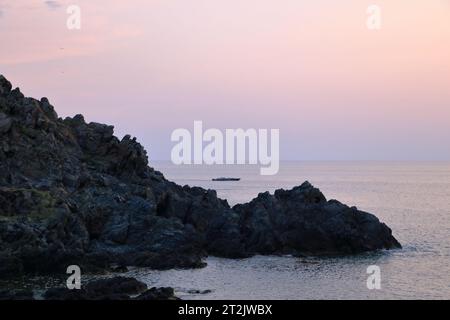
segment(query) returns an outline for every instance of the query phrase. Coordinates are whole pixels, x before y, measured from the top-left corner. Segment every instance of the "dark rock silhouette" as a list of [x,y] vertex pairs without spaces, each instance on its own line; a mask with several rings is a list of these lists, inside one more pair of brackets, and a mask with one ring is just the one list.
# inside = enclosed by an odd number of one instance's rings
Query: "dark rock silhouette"
[[36,297],[35,293],[31,290],[0,290],[0,301],[5,300],[34,300],[38,299],[53,300],[180,300],[175,295],[173,288],[167,287],[158,288],[154,287],[149,289],[146,284],[133,278],[124,277],[118,276],[118,277],[99,279],[83,284],[80,289],[69,289],[65,287],[57,287],[46,290],[42,297]]
[[47,300],[175,300],[179,299],[175,297],[173,288],[155,288],[147,289],[147,285],[133,278],[119,277],[115,277],[113,278],[101,279],[90,282],[78,290],[70,290],[66,288],[55,288],[49,289],[45,292],[44,297]]
[[306,254],[321,255],[352,254],[384,248],[391,248],[400,247],[399,243],[392,237],[390,229],[379,221],[374,215],[360,211],[353,207],[349,207],[335,200],[327,201],[319,189],[315,188],[309,183],[305,182],[300,186],[288,191],[284,190],[277,190],[272,196],[268,192],[260,194],[249,203],[236,206],[232,209],[240,214],[240,224],[247,253],[263,253],[267,254],[279,252],[292,253],[302,255]]
[[289,191],[277,190],[274,195],[263,193],[249,203],[231,208],[226,201],[218,198],[215,191],[196,187],[180,186],[166,180],[162,174],[149,167],[146,152],[136,139],[126,136],[121,140],[113,135],[113,127],[96,123],[86,123],[82,115],[64,119],[58,117],[53,107],[45,97],[40,100],[25,97],[18,88],[14,89],[4,77],[0,75],[0,278],[25,273],[64,273],[68,264],[80,265],[84,273],[109,270],[112,265],[152,267],[158,269],[203,267],[202,258],[209,254],[229,258],[245,257],[255,254],[351,254],[373,250],[401,247],[388,227],[372,215],[344,205],[335,200],[327,201],[321,192],[307,183]]

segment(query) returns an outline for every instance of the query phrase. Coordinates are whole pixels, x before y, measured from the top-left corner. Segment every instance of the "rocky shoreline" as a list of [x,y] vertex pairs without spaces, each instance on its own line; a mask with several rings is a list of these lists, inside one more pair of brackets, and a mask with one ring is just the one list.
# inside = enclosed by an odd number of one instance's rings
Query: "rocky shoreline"
[[79,300],[137,300],[141,301],[160,300],[179,300],[174,293],[174,289],[169,287],[155,288],[155,287],[148,289],[146,284],[133,278],[118,276],[111,278],[99,279],[91,281],[83,285],[81,289],[70,289],[63,287],[52,288],[45,291],[42,297],[38,297],[33,290],[29,289],[15,290],[0,290],[0,301],[10,300],[62,300],[66,301]]
[[400,248],[389,227],[382,223],[373,215],[345,205],[335,200],[327,200],[320,190],[306,182],[291,190],[277,190],[274,194],[262,193],[251,202],[230,207],[226,200],[219,199],[214,190],[178,185],[165,179],[163,175],[149,166],[146,151],[135,139],[129,136],[119,139],[113,135],[113,126],[96,123],[86,123],[82,115],[60,119],[47,98],[38,100],[26,97],[5,78],[0,75],[0,279],[25,274],[64,274],[68,265],[79,265],[84,272],[110,271],[113,265],[147,267],[156,269],[195,268],[204,266],[203,258],[209,255],[230,258],[248,257],[257,254],[328,255],[353,254],[382,249]]

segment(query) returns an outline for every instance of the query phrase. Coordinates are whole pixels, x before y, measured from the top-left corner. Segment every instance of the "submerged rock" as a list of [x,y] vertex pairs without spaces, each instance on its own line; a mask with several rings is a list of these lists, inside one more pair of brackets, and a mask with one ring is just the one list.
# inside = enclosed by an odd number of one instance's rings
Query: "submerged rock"
[[162,288],[152,288],[146,291],[135,298],[133,299],[136,300],[147,300],[145,301],[154,300],[178,300],[180,299],[176,297],[174,293],[174,289],[169,287],[164,287]]
[[120,140],[113,135],[113,127],[96,123],[87,123],[82,115],[64,119],[59,118],[47,98],[39,100],[25,97],[4,78],[0,78],[0,278],[23,273],[65,273],[67,265],[78,264],[84,272],[99,272],[111,269],[111,265],[128,266],[143,266],[158,269],[203,267],[202,258],[208,255],[237,258],[258,254],[288,253],[295,254],[352,254],[365,251],[400,247],[389,228],[372,215],[344,205],[335,200],[327,201],[321,191],[306,183],[289,191],[277,190],[274,195],[263,193],[249,203],[230,207],[226,201],[218,198],[215,191],[196,187],[180,186],[165,179],[161,173],[149,167],[146,151],[135,139],[127,136]]

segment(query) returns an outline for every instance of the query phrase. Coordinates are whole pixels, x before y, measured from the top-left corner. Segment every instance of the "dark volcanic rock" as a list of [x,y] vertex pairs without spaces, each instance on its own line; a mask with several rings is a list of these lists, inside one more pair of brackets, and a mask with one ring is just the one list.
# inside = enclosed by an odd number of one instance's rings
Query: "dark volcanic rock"
[[131,300],[133,295],[139,295],[133,299],[139,300],[173,300],[177,299],[174,295],[174,290],[171,288],[152,288],[147,290],[147,285],[133,278],[119,277],[113,277],[115,278],[101,279],[90,282],[78,290],[76,289],[70,290],[66,288],[55,288],[49,289],[45,292],[44,297],[47,300]]
[[249,203],[230,208],[226,200],[218,199],[215,191],[180,186],[166,180],[162,174],[149,167],[146,152],[136,139],[126,136],[121,140],[113,135],[113,127],[96,123],[87,123],[81,115],[64,119],[59,118],[47,97],[40,100],[25,97],[0,75],[0,278],[22,273],[65,273],[67,265],[78,264],[84,272],[110,270],[112,265],[129,266],[144,266],[159,269],[203,267],[202,258],[208,255],[236,258],[257,254],[287,253],[298,254],[343,254],[400,247],[388,228],[372,215],[344,205],[336,201],[327,201],[320,191],[307,183],[290,191],[277,190],[273,196],[265,192]]
[[203,294],[201,295],[205,294],[208,294],[212,292],[212,291],[208,289],[206,290],[201,290],[191,289],[193,290],[188,290],[188,293],[191,294],[197,294],[195,295]]
[[86,285],[86,291],[97,295],[114,294],[124,293],[125,294],[135,294],[140,293],[147,289],[147,286],[143,283],[133,278],[128,278],[119,276],[119,277],[97,280],[91,282]]
[[176,297],[174,293],[174,289],[169,287],[164,287],[162,288],[152,288],[146,291],[135,298],[135,300],[178,300],[180,299]]
[[306,182],[300,186],[288,191],[284,190],[277,190],[274,195],[263,193],[249,203],[235,206],[233,209],[240,214],[242,232],[247,252],[268,254],[280,252],[299,254],[311,254],[315,255],[332,254],[351,254],[383,248],[395,248],[401,246],[392,235],[390,229],[373,215],[358,210],[354,207],[351,208],[335,200],[327,201],[322,193],[310,183]]

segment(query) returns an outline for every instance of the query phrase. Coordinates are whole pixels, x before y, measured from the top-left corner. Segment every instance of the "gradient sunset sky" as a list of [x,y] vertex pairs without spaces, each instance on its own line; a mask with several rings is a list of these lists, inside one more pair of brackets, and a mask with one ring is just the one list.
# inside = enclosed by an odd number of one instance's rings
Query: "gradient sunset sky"
[[[169,159],[172,146],[170,135],[175,128],[192,128],[194,120],[202,120],[206,128],[280,128],[281,160],[450,160],[450,0],[317,0],[313,1],[291,0],[57,0],[53,1],[25,0],[0,0],[0,72],[27,95],[39,98],[46,95],[62,117],[83,113],[86,120],[114,124],[118,136],[128,133],[138,138],[148,151],[150,159]],[[373,3],[382,9],[382,30],[372,31],[366,27],[367,7]],[[81,30],[68,30],[66,9],[71,3],[81,7]]]

